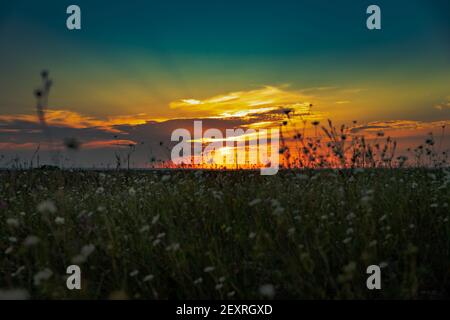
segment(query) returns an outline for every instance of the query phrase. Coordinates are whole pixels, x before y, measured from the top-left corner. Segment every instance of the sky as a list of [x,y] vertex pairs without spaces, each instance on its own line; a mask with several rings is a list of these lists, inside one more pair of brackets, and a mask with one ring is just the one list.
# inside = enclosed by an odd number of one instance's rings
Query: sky
[[[411,143],[450,121],[450,4],[448,0],[330,1],[247,0],[145,1],[130,0],[126,1],[18,1],[0,2],[0,152],[6,161],[15,155],[26,158],[47,139],[36,115],[36,102],[32,91],[40,85],[39,71],[48,69],[53,83],[46,112],[47,121],[56,142],[74,136],[82,142],[84,153],[70,156],[80,163],[100,165],[110,161],[119,140],[125,144],[145,142],[148,148],[144,153],[155,152],[160,141],[166,141],[174,128],[192,127],[192,119],[204,119],[208,126],[225,127],[274,122],[273,112],[282,106],[302,111],[311,104],[308,120],[324,121],[329,118],[338,123],[358,122],[358,131],[384,130]],[[82,29],[74,31],[66,28],[66,8],[72,4],[80,5],[82,16]],[[366,26],[366,7],[376,3],[381,9],[382,30],[368,30]]]

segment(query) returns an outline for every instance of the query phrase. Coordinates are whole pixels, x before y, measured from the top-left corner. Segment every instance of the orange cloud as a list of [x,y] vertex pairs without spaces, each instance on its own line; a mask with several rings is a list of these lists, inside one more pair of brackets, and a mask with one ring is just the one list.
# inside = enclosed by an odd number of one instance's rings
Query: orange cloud
[[282,108],[290,108],[298,112],[308,112],[310,107],[310,103],[307,96],[295,91],[289,91],[273,86],[266,86],[262,88],[248,91],[238,91],[215,96],[201,100],[191,98],[187,99],[181,99],[170,103],[170,108],[189,112],[190,115],[206,117],[218,117],[222,118],[239,117],[245,117],[254,114],[266,113],[272,111]]
[[109,148],[116,148],[119,146],[124,146],[135,145],[135,142],[130,140],[99,140],[95,141],[91,141],[83,144],[83,148],[86,149]]
[[450,125],[450,120],[434,121],[430,122],[409,120],[390,120],[386,121],[373,121],[363,125],[353,126],[351,130],[355,133],[360,131],[369,132],[391,131],[396,130],[414,130],[431,129],[440,128]]
[[33,143],[29,142],[25,143],[3,142],[0,142],[0,150],[5,150],[12,151],[21,149],[22,150],[30,150],[35,149],[37,148],[39,144],[37,143]]
[[[134,115],[129,115],[108,117],[105,119],[98,119],[93,117],[80,114],[79,113],[67,110],[62,110],[48,109],[45,113],[45,117],[47,125],[52,126],[74,128],[78,129],[95,127],[111,132],[118,132],[118,130],[113,128],[113,126],[120,125],[135,125],[144,124],[150,120],[149,116],[143,113]],[[16,115],[0,115],[0,122],[10,123],[11,122],[20,121],[34,123],[39,123],[39,119],[36,115],[22,114],[18,114]]]
[[[39,146],[41,150],[49,150],[51,146],[54,149],[59,149],[64,148],[63,143],[33,142],[26,142],[22,143],[12,142],[0,142],[0,150],[35,150]],[[112,148],[123,147],[136,144],[134,141],[128,140],[94,140],[82,144],[83,149],[93,149]]]

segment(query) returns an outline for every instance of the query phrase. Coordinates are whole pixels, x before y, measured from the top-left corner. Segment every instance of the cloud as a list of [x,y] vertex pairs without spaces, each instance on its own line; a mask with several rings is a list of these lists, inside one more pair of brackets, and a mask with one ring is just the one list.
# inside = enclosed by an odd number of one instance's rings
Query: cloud
[[29,142],[27,143],[22,143],[4,142],[0,142],[0,150],[7,151],[14,151],[19,149],[23,150],[27,150],[36,149],[37,145],[37,144]]
[[83,143],[83,148],[85,149],[112,148],[116,148],[119,146],[126,146],[133,145],[137,142],[130,140],[94,140],[96,141],[91,141],[84,144]]
[[387,121],[375,121],[360,125],[354,126],[351,128],[351,132],[355,133],[364,132],[374,132],[387,131],[410,130],[417,130],[428,129],[441,128],[450,125],[450,120],[436,121],[429,122],[409,120],[389,120]]
[[[65,138],[75,138],[84,144],[97,140],[116,140],[119,136],[126,135],[126,132],[121,132],[115,125],[101,126],[86,126],[90,123],[75,123],[71,120],[63,121],[53,118],[44,129],[37,119],[37,116],[31,116],[21,115],[13,116],[10,115],[6,116],[0,116],[0,143],[8,144],[3,147],[10,149],[15,145],[16,149],[25,148],[34,148],[40,143],[44,148],[50,144],[62,145]],[[77,119],[82,117],[77,115]]]
[[347,100],[342,100],[340,101],[336,101],[336,104],[342,105],[343,104],[348,104],[352,102]]
[[[227,117],[221,118],[217,117],[205,118],[200,117],[175,119],[163,121],[153,121],[145,114],[130,115],[109,117],[102,119],[84,115],[70,110],[48,109],[46,113],[46,121],[47,125],[44,129],[39,121],[37,115],[31,114],[0,115],[0,143],[3,150],[36,149],[37,145],[42,145],[42,150],[53,148],[63,148],[63,141],[67,138],[76,138],[81,144],[83,149],[106,148],[112,148],[124,146],[131,144],[151,144],[156,145],[163,141],[166,146],[170,143],[171,132],[179,128],[184,128],[192,131],[194,120],[202,120],[205,130],[209,128],[227,129],[246,126],[258,116],[265,119],[274,119],[281,116],[281,111],[275,108],[257,108],[248,110],[247,117]],[[225,103],[232,98],[221,96],[209,99],[211,103]],[[194,99],[183,102],[189,104],[195,104]]]
[[447,96],[447,101],[444,101],[434,106],[435,109],[440,110],[445,110],[450,109],[450,95],[448,98]]
[[170,103],[170,108],[188,112],[192,116],[213,118],[211,117],[244,117],[259,114],[266,114],[271,111],[278,110],[284,108],[291,108],[302,113],[309,109],[310,103],[307,96],[298,92],[290,91],[274,86],[266,86],[258,89],[246,91],[238,91],[219,95],[208,98],[202,100],[190,98],[180,99]]
[[[150,120],[149,116],[145,114],[128,115],[107,117],[106,119],[100,119],[89,116],[79,114],[79,113],[67,110],[47,109],[45,112],[45,117],[47,125],[56,127],[79,128],[89,128],[93,127],[100,128],[106,131],[116,132],[114,126],[127,124],[132,125],[142,124]],[[30,114],[18,114],[16,115],[0,115],[0,125],[4,124],[21,122],[26,123],[34,123],[38,125],[39,121],[36,115]]]

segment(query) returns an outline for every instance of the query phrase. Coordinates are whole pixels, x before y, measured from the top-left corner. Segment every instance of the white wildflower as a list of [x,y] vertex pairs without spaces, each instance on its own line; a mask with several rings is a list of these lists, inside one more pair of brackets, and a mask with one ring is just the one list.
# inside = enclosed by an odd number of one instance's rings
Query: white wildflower
[[272,207],[279,207],[281,206],[279,201],[276,199],[272,199],[271,202]]
[[154,275],[150,274],[148,275],[143,278],[143,282],[148,282],[154,279]]
[[26,237],[24,241],[24,245],[27,247],[30,247],[35,245],[39,243],[40,241],[40,240],[37,236],[31,235],[27,237]]
[[350,212],[346,217],[347,220],[351,220],[355,218],[357,216],[352,212]]
[[259,293],[263,296],[269,298],[273,298],[275,294],[275,289],[273,285],[271,284],[264,284],[259,287]]
[[279,215],[283,213],[284,212],[284,208],[280,206],[278,207],[276,207],[273,212],[274,215]]
[[95,249],[95,247],[93,244],[89,244],[82,247],[80,254],[79,254],[75,256],[71,259],[72,263],[76,264],[80,264],[86,261],[87,258],[92,254]]
[[166,247],[166,251],[175,251],[179,250],[180,246],[180,244],[178,243],[174,243]]
[[158,216],[157,214],[154,218],[153,216],[152,223],[152,224],[156,224],[158,221],[160,217],[159,213]]
[[342,242],[345,244],[349,243],[352,239],[351,237],[346,237],[348,238],[345,238]]
[[231,291],[227,293],[228,298],[229,297],[233,297],[235,295],[235,291]]
[[35,287],[40,285],[42,281],[47,280],[53,275],[53,273],[50,269],[46,268],[47,269],[42,270],[35,274],[33,278]]
[[134,277],[138,275],[139,273],[139,271],[137,270],[132,270],[134,271],[130,272],[129,276],[132,277]]
[[12,227],[18,227],[19,225],[19,220],[14,218],[8,218],[6,221],[7,225],[11,226]]
[[206,267],[204,268],[204,272],[207,273],[211,272],[215,270],[215,267],[211,266]]
[[38,212],[43,213],[49,213],[53,214],[56,213],[57,209],[53,201],[49,200],[45,200],[37,205],[37,208]]
[[56,217],[55,219],[55,223],[59,225],[63,225],[65,223],[65,219],[61,217]]
[[85,257],[87,258],[88,256],[92,254],[95,249],[95,246],[93,244],[89,244],[84,246],[83,246],[81,250],[81,254]]
[[261,203],[261,199],[257,198],[253,200],[248,203],[249,206],[251,207],[256,205],[260,203]]
[[25,266],[20,266],[15,272],[11,273],[11,274],[12,277],[16,277],[18,275],[24,270],[25,270]]

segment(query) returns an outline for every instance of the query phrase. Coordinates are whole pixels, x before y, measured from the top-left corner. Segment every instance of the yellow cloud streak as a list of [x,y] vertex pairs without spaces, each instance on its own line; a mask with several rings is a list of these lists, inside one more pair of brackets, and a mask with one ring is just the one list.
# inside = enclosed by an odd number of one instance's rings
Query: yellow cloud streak
[[170,108],[189,112],[190,114],[201,117],[244,117],[250,114],[267,112],[285,106],[296,107],[301,108],[309,105],[308,97],[297,92],[284,90],[274,86],[266,86],[262,88],[248,91],[240,91],[219,95],[201,100],[190,98],[177,100],[170,103]]
[[[79,114],[79,113],[67,110],[60,110],[48,109],[45,113],[46,123],[51,126],[56,126],[74,128],[80,129],[85,128],[90,128],[94,127],[101,128],[108,131],[115,132],[118,130],[111,128],[116,125],[135,125],[144,124],[151,119],[145,114],[129,115],[109,117],[103,120],[92,117]],[[8,122],[21,121],[35,123],[39,123],[39,119],[36,115],[22,114],[16,115],[0,115],[0,122]]]

